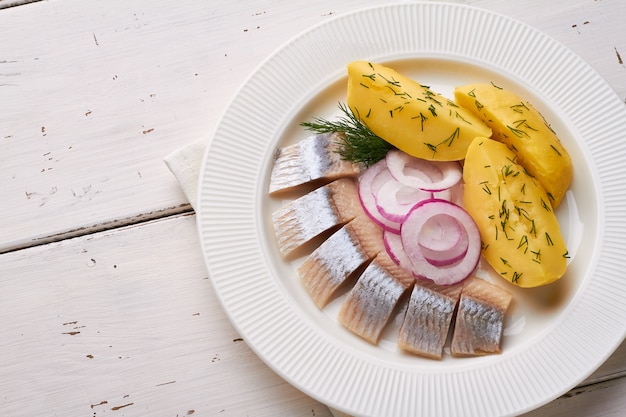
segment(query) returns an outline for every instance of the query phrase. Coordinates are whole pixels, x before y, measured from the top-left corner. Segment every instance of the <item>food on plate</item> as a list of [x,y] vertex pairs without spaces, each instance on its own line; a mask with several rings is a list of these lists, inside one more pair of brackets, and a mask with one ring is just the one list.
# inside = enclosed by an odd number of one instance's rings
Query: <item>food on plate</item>
[[[415,206],[403,222],[400,235],[404,251],[411,262],[407,267],[415,276],[424,279],[431,280],[440,285],[451,285],[461,282],[472,274],[478,265],[481,251],[481,243],[479,231],[471,216],[462,208],[446,200],[431,199]],[[426,244],[436,240],[432,236],[445,234],[452,229],[454,232],[448,233],[454,237],[450,247],[439,248]]]
[[313,135],[292,145],[280,148],[276,153],[271,175],[269,190],[270,194],[275,194],[285,191],[291,191],[295,188],[313,182],[327,183],[338,178],[359,175],[359,165],[342,158],[338,151],[340,142],[338,138],[342,133],[334,132],[329,133]]
[[338,289],[358,273],[359,269],[368,263],[380,252],[384,249],[382,242],[382,230],[363,215],[356,217],[334,233],[310,254],[298,269],[298,274],[308,293],[319,308],[324,308]]
[[451,355],[456,356],[473,356],[500,353],[504,319],[512,299],[511,293],[484,280],[472,277],[466,281],[463,287],[459,301],[451,344]]
[[273,224],[280,253],[285,259],[297,255],[299,250],[316,238],[322,237],[324,233],[344,224],[363,212],[358,201],[356,182],[351,178],[341,178],[291,201],[273,213]]
[[378,162],[366,170],[359,178],[359,198],[367,215],[385,231],[384,242],[389,255],[402,267],[417,277],[435,282],[440,285],[449,285],[457,283],[468,277],[476,269],[480,256],[481,242],[479,232],[473,220],[464,209],[451,201],[457,196],[452,192],[463,176],[458,162],[429,161],[413,157],[398,150],[391,150],[385,159]]
[[515,153],[504,144],[491,139],[477,138],[470,144],[465,162],[463,177],[465,183],[464,198],[464,207],[474,219],[480,231],[482,242],[482,254],[495,271],[508,281],[521,287],[534,287],[551,283],[564,275],[566,268],[567,249],[561,233],[558,221],[546,192],[543,187],[516,162]]
[[403,221],[418,202],[434,198],[445,199],[451,199],[457,196],[452,194],[452,190],[462,177],[461,166],[455,162],[429,161],[413,157],[399,150],[392,150],[387,153],[386,157],[368,168],[359,178],[359,197],[366,213],[376,223],[384,229],[399,233]]
[[[442,359],[447,342],[453,356],[462,357],[501,353],[503,329],[513,294],[502,287],[511,284],[519,287],[540,287],[564,276],[568,254],[554,211],[573,178],[569,155],[541,116],[530,104],[493,85],[472,85],[456,89],[457,104],[395,71],[363,60],[349,63],[347,105],[338,105],[343,114],[337,122],[318,118],[300,125],[316,133],[295,144],[277,150],[270,180],[269,195],[286,198],[286,192],[294,192],[272,216],[279,252],[287,260],[305,257],[296,270],[304,287],[320,310],[336,300],[341,303],[337,321],[354,334],[375,345],[390,321],[399,326],[397,341],[399,350],[428,358]],[[495,272],[493,281],[476,277],[487,265],[480,262],[482,256]],[[556,176],[548,186],[542,184],[542,177]],[[497,273],[509,283],[497,279]]]
[[339,132],[344,133],[338,137],[339,141],[338,152],[342,159],[369,167],[380,160],[385,158],[389,150],[395,148],[391,144],[375,134],[358,118],[354,114],[345,104],[339,103],[338,107],[341,113],[337,120],[328,120],[321,118],[314,118],[313,121],[299,123],[301,126],[310,131],[320,134],[325,134]]
[[[398,336],[398,347],[407,352],[429,358],[441,359],[466,279],[476,268],[476,258],[470,258],[467,271],[456,273],[453,266],[463,264],[470,249],[469,241],[474,239],[456,218],[466,213],[460,207],[442,197],[452,197],[448,191],[457,185],[457,168],[430,161],[416,163],[413,157],[406,158],[396,150],[360,175],[358,188],[350,174],[313,190],[287,203],[274,213],[274,226],[281,252],[286,259],[310,242],[315,242],[297,271],[302,283],[316,305],[322,309],[343,289],[347,291],[338,314],[338,321],[350,331],[372,344],[377,344],[383,331],[395,313],[404,311]],[[378,210],[398,221],[399,228],[385,227],[366,214],[367,209]],[[422,268],[427,264],[436,270],[441,269],[445,285],[436,284]],[[421,268],[416,268],[414,254],[418,247],[425,260]],[[358,194],[371,191],[376,208],[367,207],[367,198]],[[413,240],[404,246],[402,231]],[[504,314],[492,325],[502,327]],[[420,218],[422,223],[419,228],[410,224]],[[362,191],[363,183],[372,180],[371,184]],[[482,334],[472,336],[482,341]],[[401,195],[402,205],[396,200]]]
[[402,350],[433,359],[441,359],[443,355],[443,350],[448,337],[449,331],[463,286],[463,284],[448,286],[441,286],[421,280],[414,285],[411,295],[398,338],[398,346]]
[[348,74],[347,104],[355,115],[375,134],[399,149],[411,155],[430,160],[463,160],[468,144],[477,136],[490,137],[491,129],[470,111],[415,81],[398,73],[393,69],[377,64],[365,61],[354,61],[347,66]]
[[456,102],[460,105],[472,110],[474,114],[482,119],[493,130],[493,139],[503,142],[517,154],[517,162],[539,181],[546,190],[552,206],[557,209],[571,182],[573,175],[573,169],[572,162],[568,153],[553,130],[540,113],[527,101],[522,99],[512,91],[504,89],[493,84],[472,84],[456,88],[454,93]]
[[411,274],[401,268],[383,251],[367,266],[343,302],[338,315],[338,321],[349,330],[373,344],[377,344],[383,329],[389,320],[397,304],[405,293],[413,286],[415,279]]

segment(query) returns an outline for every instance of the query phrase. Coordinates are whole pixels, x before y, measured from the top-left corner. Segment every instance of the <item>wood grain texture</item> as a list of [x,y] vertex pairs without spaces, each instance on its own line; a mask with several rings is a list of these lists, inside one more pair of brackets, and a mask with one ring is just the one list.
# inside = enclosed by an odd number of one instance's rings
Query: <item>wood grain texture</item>
[[42,0],[0,0],[0,9],[4,9],[6,8],[24,5],[30,3],[36,2]]
[[[306,13],[286,2],[268,2],[262,3],[189,1],[172,8],[171,2],[124,1],[117,4],[63,0],[9,9],[0,13],[0,25],[3,29],[0,86],[3,98],[0,102],[0,138],[2,159],[10,163],[0,165],[2,208],[21,207],[0,219],[0,250],[8,250],[187,210],[186,200],[161,159],[171,151],[209,133],[242,81],[274,49],[304,28],[332,17],[327,4],[318,4]],[[340,11],[349,10],[354,1],[345,4]]]
[[290,386],[260,361],[232,327],[217,301],[203,264],[195,231],[195,216],[182,215],[162,220],[100,233],[0,255],[0,341],[0,414],[5,416],[50,415],[68,416],[105,415],[123,407],[125,415],[183,416],[187,415],[254,416],[330,416],[328,409]]
[[[254,354],[231,326],[211,287],[198,245],[194,215],[162,157],[181,146],[209,134],[243,81],[270,53],[304,29],[360,7],[390,3],[386,0],[296,2],[283,0],[201,1],[132,0],[101,2],[93,0],[51,0],[39,2],[0,0],[0,252],[0,416],[129,416],[331,416],[329,409],[287,384]],[[506,14],[540,29],[577,53],[604,77],[622,100],[626,100],[626,38],[625,34],[626,2],[583,0],[505,2],[496,0],[467,0],[468,4]],[[626,407],[626,342],[578,388],[527,415],[534,417],[561,416],[618,416]]]
[[[0,17],[2,27],[0,73],[0,155],[5,163],[0,165],[1,207],[5,215],[0,218],[0,252],[142,221],[191,209],[161,159],[178,147],[210,133],[235,92],[257,65],[287,40],[308,27],[354,9],[383,3],[376,1],[313,2],[304,6],[291,2],[218,2],[188,1],[171,8],[171,2],[132,0],[114,4],[92,1],[55,0],[2,10]],[[613,87],[623,100],[626,96],[626,69],[620,55],[626,55],[626,37],[620,36],[626,3],[579,0],[547,8],[542,0],[519,3],[476,0],[468,4],[501,12],[541,29],[583,56]]]

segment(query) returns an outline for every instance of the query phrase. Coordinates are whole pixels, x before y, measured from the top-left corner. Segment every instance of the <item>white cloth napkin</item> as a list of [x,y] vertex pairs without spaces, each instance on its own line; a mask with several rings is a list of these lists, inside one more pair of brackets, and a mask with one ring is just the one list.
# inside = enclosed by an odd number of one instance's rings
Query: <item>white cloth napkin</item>
[[203,138],[176,150],[164,158],[164,161],[177,180],[192,207],[196,210],[197,190],[199,178],[199,173],[205,149],[209,142],[209,138]]
[[[184,193],[192,207],[196,210],[197,190],[200,170],[204,153],[206,148],[211,139],[207,137],[196,141],[190,144],[176,150],[163,159],[169,169],[174,175],[178,181]],[[351,417],[348,414],[329,408],[334,417]]]

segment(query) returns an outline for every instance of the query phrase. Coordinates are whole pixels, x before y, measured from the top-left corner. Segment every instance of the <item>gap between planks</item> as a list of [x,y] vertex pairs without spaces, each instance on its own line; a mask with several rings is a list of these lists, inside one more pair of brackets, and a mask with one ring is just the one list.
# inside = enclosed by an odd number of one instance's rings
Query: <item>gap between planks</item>
[[4,9],[8,8],[27,4],[42,1],[40,0],[0,0],[0,9]]
[[73,238],[82,237],[93,234],[131,226],[135,226],[150,222],[157,221],[179,216],[195,215],[195,212],[189,203],[185,203],[178,205],[152,211],[121,219],[116,219],[87,226],[83,226],[46,236],[35,238],[29,242],[5,248],[0,250],[0,255],[17,251],[24,249],[50,244]]

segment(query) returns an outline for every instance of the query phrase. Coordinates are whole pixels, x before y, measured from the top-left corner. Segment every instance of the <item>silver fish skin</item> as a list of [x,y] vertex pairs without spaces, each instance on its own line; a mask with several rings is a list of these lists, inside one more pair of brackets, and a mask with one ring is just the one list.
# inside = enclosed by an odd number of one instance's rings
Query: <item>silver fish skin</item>
[[443,351],[461,292],[462,284],[446,287],[417,280],[410,297],[404,320],[399,332],[398,343],[399,348],[407,352],[434,359],[442,359]]
[[363,212],[358,197],[358,192],[355,180],[348,178],[341,178],[291,201],[273,213],[273,225],[280,253],[283,257],[288,258],[304,245],[321,234],[337,226],[344,224]]
[[451,346],[452,355],[461,357],[476,356],[501,353],[501,343],[505,317],[513,295],[505,290],[480,278],[472,277],[464,285],[459,304]]
[[360,172],[359,165],[342,159],[339,153],[339,143],[342,133],[329,133],[309,136],[295,144],[278,149],[276,153],[269,186],[269,194],[273,195],[285,191],[291,191],[300,186],[316,181],[330,181],[344,177],[356,177]]
[[385,252],[381,252],[366,268],[342,304],[338,317],[338,321],[349,330],[372,344],[377,344],[381,334],[401,297],[411,288],[415,280],[412,276],[399,268],[389,257]]
[[382,242],[382,230],[367,218],[363,216],[358,216],[349,222],[323,242],[304,262],[297,270],[303,284],[315,303],[320,309],[324,308],[341,285],[345,282],[360,268],[372,259],[384,249]]

